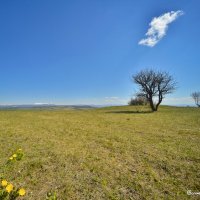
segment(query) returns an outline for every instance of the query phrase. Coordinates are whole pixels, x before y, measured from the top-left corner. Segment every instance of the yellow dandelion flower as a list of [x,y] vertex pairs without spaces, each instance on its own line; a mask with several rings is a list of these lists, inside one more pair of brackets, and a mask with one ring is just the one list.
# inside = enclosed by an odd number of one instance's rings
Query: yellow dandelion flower
[[3,187],[7,186],[8,182],[6,180],[2,180],[1,183],[1,184]]
[[9,194],[13,189],[13,185],[12,184],[8,184],[6,187],[6,190]]
[[19,150],[18,148],[18,151],[22,151],[21,147]]
[[12,156],[8,159],[13,160],[13,156]]
[[18,194],[21,196],[23,196],[27,193],[26,192],[24,188],[21,188],[18,192]]
[[13,156],[11,157],[16,158],[17,156],[17,154],[13,154]]

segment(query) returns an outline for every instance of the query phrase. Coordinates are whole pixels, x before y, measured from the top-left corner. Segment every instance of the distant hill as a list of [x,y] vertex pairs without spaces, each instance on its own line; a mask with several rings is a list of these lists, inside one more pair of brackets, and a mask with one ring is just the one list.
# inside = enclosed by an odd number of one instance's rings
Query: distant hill
[[48,104],[26,104],[24,105],[0,105],[0,110],[21,109],[50,109],[63,108],[80,109],[89,109],[98,107],[99,106],[87,105],[64,105]]

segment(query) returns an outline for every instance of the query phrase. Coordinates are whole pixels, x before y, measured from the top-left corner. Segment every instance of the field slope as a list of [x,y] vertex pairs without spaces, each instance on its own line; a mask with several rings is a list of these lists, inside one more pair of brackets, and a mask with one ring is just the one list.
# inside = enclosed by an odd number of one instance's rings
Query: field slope
[[68,199],[125,199],[188,199],[187,190],[196,192],[200,192],[200,109],[196,108],[181,108],[162,106],[158,112],[154,113],[149,112],[147,108],[122,106],[123,107],[112,107],[96,109],[84,110],[56,109],[58,110],[16,110],[0,111],[0,167],[2,167],[12,153],[18,148],[22,148],[25,153],[24,157],[21,161],[14,163],[12,167],[6,168],[3,173],[5,177],[15,185],[24,186],[27,191],[26,199],[35,200],[45,199],[46,193],[51,190],[57,191],[58,197],[63,200]]

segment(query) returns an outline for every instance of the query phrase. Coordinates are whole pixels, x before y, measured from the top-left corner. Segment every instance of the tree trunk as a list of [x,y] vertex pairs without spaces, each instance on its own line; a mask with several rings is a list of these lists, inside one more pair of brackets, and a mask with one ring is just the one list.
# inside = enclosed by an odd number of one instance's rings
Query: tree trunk
[[157,103],[155,108],[157,112],[159,106],[163,99],[163,96],[161,90],[160,92],[160,88],[158,89],[159,93],[159,94],[158,98],[159,96],[158,103]]
[[160,100],[156,105],[156,108],[155,108],[157,112],[159,106],[161,102]]
[[151,108],[153,112],[157,110],[156,109],[154,105],[152,97],[149,98],[149,103]]
[[162,101],[162,97],[160,98],[159,99],[159,100],[157,104],[156,103],[156,108],[155,108],[157,112],[159,106]]

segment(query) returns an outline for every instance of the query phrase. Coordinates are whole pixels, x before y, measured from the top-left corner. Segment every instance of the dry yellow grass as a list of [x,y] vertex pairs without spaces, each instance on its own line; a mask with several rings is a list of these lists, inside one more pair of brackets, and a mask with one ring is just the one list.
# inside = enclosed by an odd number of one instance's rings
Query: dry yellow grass
[[0,111],[0,142],[1,146],[0,151],[0,166],[2,166],[13,152],[18,148],[22,148],[25,153],[23,160],[15,163],[12,167],[6,169],[4,173],[6,178],[16,184],[25,188],[27,192],[26,199],[35,200],[45,199],[46,193],[51,190],[57,191],[59,199],[125,199],[188,199],[187,190],[200,191],[200,109],[196,108],[187,108],[161,107],[159,111],[155,113],[150,113],[147,108],[123,106],[125,107],[115,107],[87,110],[22,110]]

